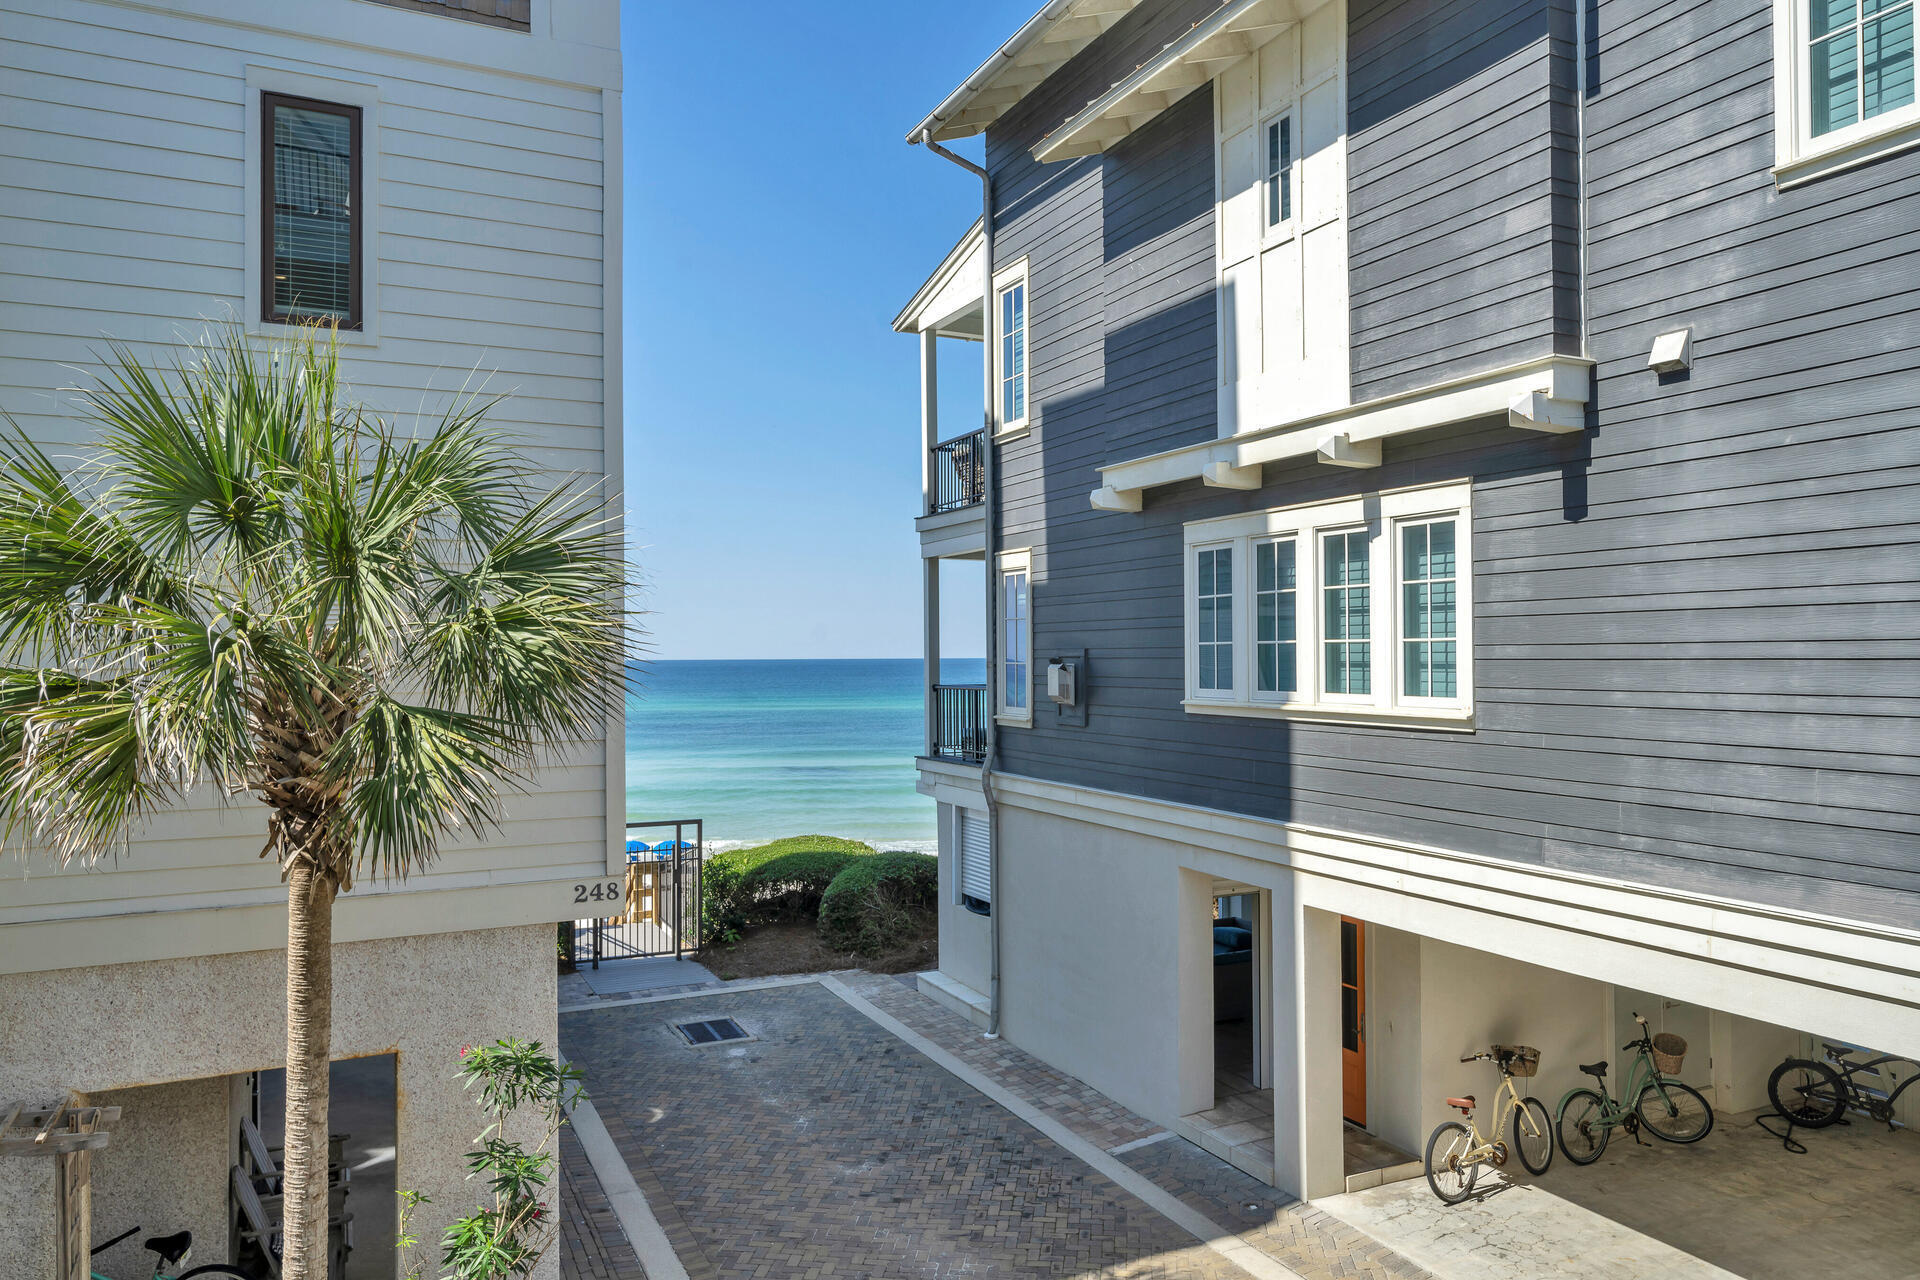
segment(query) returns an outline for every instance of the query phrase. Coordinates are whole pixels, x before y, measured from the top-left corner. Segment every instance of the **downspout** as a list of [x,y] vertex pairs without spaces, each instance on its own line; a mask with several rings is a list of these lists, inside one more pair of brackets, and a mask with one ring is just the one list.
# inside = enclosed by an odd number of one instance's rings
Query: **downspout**
[[[995,654],[998,636],[997,513],[997,458],[992,407],[994,402],[993,317],[994,214],[991,176],[987,170],[935,142],[929,130],[923,130],[916,140],[930,151],[973,173],[980,179],[982,195],[983,398],[985,478],[983,507],[985,580],[986,743],[980,778],[989,831],[989,881],[997,898],[1000,890],[998,818],[992,778],[998,751],[996,708]],[[999,903],[989,905],[989,1021],[986,1037],[998,1039],[1000,1022],[1001,933]]]

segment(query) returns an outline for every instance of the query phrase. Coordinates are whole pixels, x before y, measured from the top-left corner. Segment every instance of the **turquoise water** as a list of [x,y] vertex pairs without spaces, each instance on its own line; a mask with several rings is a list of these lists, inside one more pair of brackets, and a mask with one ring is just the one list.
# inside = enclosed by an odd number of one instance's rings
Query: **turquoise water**
[[[627,700],[627,790],[629,819],[704,818],[707,838],[729,844],[818,831],[898,847],[931,847],[935,834],[935,803],[915,792],[914,756],[924,750],[924,707],[920,660],[673,661],[645,663]],[[959,683],[984,681],[982,659],[944,661],[943,680]]]

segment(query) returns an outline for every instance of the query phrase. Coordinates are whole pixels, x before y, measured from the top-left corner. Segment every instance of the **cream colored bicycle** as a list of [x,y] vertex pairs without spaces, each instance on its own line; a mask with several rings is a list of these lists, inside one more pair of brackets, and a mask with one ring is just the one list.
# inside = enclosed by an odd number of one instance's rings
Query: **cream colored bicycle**
[[[1473,1094],[1445,1099],[1466,1117],[1466,1123],[1447,1121],[1436,1127],[1427,1142],[1424,1164],[1427,1181],[1438,1198],[1453,1205],[1470,1196],[1482,1164],[1505,1165],[1512,1151],[1517,1151],[1523,1165],[1535,1176],[1546,1173],[1554,1154],[1553,1126],[1545,1105],[1538,1098],[1520,1096],[1512,1081],[1517,1077],[1528,1078],[1537,1074],[1540,1052],[1531,1047],[1494,1045],[1490,1050],[1461,1058],[1463,1063],[1485,1060],[1495,1061],[1503,1080],[1495,1096],[1496,1120],[1491,1129],[1491,1139],[1483,1139],[1472,1116],[1477,1103]],[[1512,1121],[1512,1147],[1501,1137]]]

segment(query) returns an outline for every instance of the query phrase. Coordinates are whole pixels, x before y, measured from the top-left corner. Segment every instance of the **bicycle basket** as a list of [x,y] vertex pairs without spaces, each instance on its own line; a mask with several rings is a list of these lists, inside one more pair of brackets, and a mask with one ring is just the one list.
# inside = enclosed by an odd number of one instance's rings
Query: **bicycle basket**
[[1655,1065],[1661,1073],[1669,1075],[1677,1074],[1681,1071],[1688,1044],[1685,1038],[1673,1033],[1663,1032],[1652,1036],[1651,1051]]
[[1537,1073],[1541,1052],[1536,1048],[1525,1046],[1496,1045],[1492,1048],[1496,1058],[1510,1075],[1523,1078],[1534,1077]]

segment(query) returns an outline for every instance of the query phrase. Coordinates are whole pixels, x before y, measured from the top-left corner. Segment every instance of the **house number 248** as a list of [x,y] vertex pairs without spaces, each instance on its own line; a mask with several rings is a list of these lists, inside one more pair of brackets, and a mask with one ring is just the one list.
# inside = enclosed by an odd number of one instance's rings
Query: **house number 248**
[[574,892],[573,902],[577,904],[589,902],[618,901],[621,897],[621,888],[617,881],[591,883],[578,883],[573,886]]

